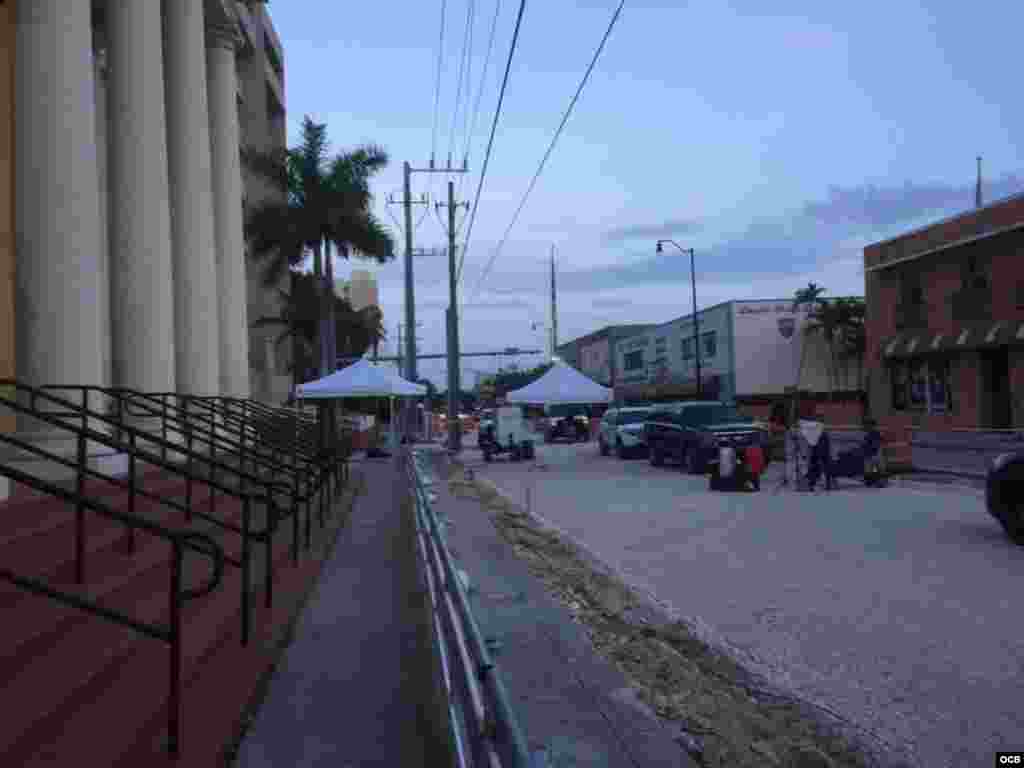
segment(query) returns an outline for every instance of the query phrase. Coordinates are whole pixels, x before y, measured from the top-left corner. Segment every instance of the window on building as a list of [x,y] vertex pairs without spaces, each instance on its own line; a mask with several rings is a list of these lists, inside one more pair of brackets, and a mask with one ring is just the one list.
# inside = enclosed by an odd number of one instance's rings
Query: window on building
[[988,279],[985,266],[977,254],[971,253],[967,255],[963,265],[962,283],[964,288],[983,290],[988,287]]
[[899,361],[890,367],[890,377],[892,389],[892,409],[899,411],[911,410],[935,414],[951,413],[954,407],[952,379],[953,371],[952,362],[947,358],[937,358],[930,360]]
[[711,358],[715,356],[717,349],[716,331],[710,331],[702,334],[701,338],[702,342],[702,353],[704,357]]
[[695,358],[694,340],[691,338],[683,338],[681,344],[682,360],[690,360]]
[[644,364],[643,359],[643,354],[642,350],[638,350],[629,352],[624,355],[624,371],[633,371],[642,369]]

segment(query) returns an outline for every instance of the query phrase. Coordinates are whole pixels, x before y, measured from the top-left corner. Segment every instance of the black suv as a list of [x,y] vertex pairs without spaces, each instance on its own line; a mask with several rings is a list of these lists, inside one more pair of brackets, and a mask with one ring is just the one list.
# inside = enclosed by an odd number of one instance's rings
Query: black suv
[[667,458],[676,461],[692,474],[704,474],[708,463],[723,445],[742,447],[765,444],[765,431],[754,424],[752,420],[741,415],[733,405],[715,401],[692,401],[654,406],[644,425],[645,441],[648,447],[650,463],[655,466],[662,466]]

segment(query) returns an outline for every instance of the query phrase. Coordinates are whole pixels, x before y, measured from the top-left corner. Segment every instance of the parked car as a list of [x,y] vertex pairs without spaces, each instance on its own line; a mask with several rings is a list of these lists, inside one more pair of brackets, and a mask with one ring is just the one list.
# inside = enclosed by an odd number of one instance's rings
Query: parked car
[[551,443],[563,438],[571,442],[586,442],[589,438],[589,418],[585,406],[561,405],[550,405],[544,407],[544,420],[543,425],[545,443]]
[[986,478],[986,506],[988,511],[1002,526],[1011,540],[1024,547],[1024,450],[1000,455],[989,466]]
[[601,419],[598,441],[601,455],[608,456],[613,449],[620,460],[632,455],[646,455],[647,448],[644,438],[644,422],[652,409],[648,407],[625,407],[609,409]]
[[718,457],[718,450],[724,446],[743,447],[754,445],[765,447],[766,432],[755,425],[754,421],[740,414],[734,405],[716,401],[691,401],[654,406],[644,425],[644,438],[647,445],[650,464],[661,467],[667,459],[676,461],[691,474],[705,474],[709,461]]

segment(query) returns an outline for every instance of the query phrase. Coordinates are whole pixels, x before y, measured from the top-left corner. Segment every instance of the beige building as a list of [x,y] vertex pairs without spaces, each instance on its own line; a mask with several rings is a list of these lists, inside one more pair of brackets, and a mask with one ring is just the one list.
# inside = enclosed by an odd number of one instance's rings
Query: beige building
[[367,270],[357,269],[351,271],[350,280],[335,280],[336,295],[350,303],[354,310],[358,311],[369,306],[379,306],[379,296],[377,280],[373,273]]
[[243,200],[255,201],[272,192],[256,180],[243,178],[238,146],[243,143],[265,148],[284,144],[283,52],[263,3],[228,0],[131,0],[0,0],[0,291],[0,373],[33,384],[56,383],[124,386],[144,390],[283,399],[287,391],[286,361],[274,359],[261,333],[249,330],[249,318],[272,302],[276,292],[258,284],[258,269],[248,262],[243,232]]

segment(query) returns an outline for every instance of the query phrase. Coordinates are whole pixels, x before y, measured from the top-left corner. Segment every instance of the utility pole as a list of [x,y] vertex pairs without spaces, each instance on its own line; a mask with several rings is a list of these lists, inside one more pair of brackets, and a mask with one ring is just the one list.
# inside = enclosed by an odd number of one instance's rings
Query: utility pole
[[[462,168],[434,168],[433,158],[429,168],[414,169],[407,160],[403,165],[403,195],[405,239],[405,300],[406,304],[405,315],[407,329],[415,329],[414,286],[413,273],[412,204],[417,203],[428,204],[425,196],[419,201],[412,200],[411,191],[411,177],[413,173],[466,173],[468,169],[465,163]],[[417,379],[415,331],[407,332],[405,348],[406,355],[405,364],[405,377],[414,383]]]
[[977,158],[977,175],[975,195],[975,199],[976,207],[978,208],[982,207],[982,170],[981,165],[982,159],[979,155]]
[[555,247],[552,243],[551,252],[551,357],[557,356],[557,341],[558,337],[557,326],[557,309],[556,286],[555,255]]
[[460,370],[457,291],[456,211],[460,207],[468,208],[468,202],[456,203],[453,181],[448,180],[448,205],[437,204],[438,209],[448,207],[448,223],[447,227],[449,272],[449,307],[446,314],[446,326],[448,333],[448,416],[449,449],[455,451],[461,450],[461,431],[457,416],[461,383]]

